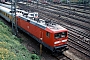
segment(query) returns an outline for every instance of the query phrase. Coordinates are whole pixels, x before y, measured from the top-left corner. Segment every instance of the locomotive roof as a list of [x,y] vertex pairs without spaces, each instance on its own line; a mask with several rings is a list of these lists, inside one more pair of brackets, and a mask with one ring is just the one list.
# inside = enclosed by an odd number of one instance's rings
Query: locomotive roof
[[29,20],[30,23],[35,25],[43,29],[49,28],[48,29],[48,31],[54,32],[58,32],[59,30],[59,32],[63,30],[66,31],[68,30],[64,28],[58,24],[53,23],[46,21],[42,19],[37,20],[36,18],[36,20],[28,18],[24,16],[18,16],[24,20],[27,20],[25,21]]

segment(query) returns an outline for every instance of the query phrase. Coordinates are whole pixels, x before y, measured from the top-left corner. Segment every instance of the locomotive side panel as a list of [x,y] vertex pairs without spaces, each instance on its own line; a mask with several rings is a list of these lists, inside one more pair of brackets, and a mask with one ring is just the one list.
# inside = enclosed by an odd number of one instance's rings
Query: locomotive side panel
[[48,32],[49,34],[47,37],[47,31],[46,31],[43,29],[32,24],[29,24],[29,25],[31,29],[29,29],[29,33],[33,34],[34,36],[41,40],[43,40],[41,41],[51,47],[52,45],[53,47],[53,41],[52,34]]
[[40,39],[40,35],[41,29],[34,25],[29,22],[27,22],[27,21],[20,18],[18,18],[18,26],[22,27],[22,28],[35,36]]
[[53,47],[54,46],[53,43],[54,45],[54,40],[53,35],[54,35],[52,31],[51,31],[47,28],[46,27],[44,35],[45,41],[43,42],[46,42],[49,46]]
[[30,33],[34,35],[35,36],[40,39],[40,35],[41,29],[36,26],[32,24],[29,24],[30,27],[29,32]]
[[[54,33],[47,28],[44,29],[40,29],[42,28],[36,26],[33,24],[31,24],[31,23],[24,20],[20,19],[20,25],[24,30],[29,31],[27,32],[33,35],[38,38],[38,39],[44,41],[42,42],[49,46],[50,50],[52,48],[61,46],[67,43],[66,41],[68,40],[66,40],[67,38],[67,37],[59,39],[55,39],[54,34]],[[66,36],[67,36],[67,35],[66,34]],[[65,42],[64,43],[64,41],[65,41]],[[50,47],[51,47],[51,48],[50,49]]]
[[20,19],[19,24],[19,26],[23,28],[24,30],[28,31],[28,28],[27,28],[29,24],[27,24],[29,23],[24,20]]
[[18,22],[19,22],[18,25],[29,33],[33,35],[40,40],[41,40],[46,44],[49,46],[53,47],[53,37],[52,39],[53,35],[52,34],[46,31],[45,30],[34,25],[29,22],[26,21],[18,18],[19,19]]

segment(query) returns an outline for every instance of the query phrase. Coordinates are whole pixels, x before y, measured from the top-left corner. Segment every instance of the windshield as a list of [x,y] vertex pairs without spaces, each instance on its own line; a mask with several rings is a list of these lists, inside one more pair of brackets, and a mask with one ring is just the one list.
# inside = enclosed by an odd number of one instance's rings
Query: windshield
[[67,32],[59,32],[61,33],[56,33],[55,36],[56,40],[58,38],[62,38],[67,36]]

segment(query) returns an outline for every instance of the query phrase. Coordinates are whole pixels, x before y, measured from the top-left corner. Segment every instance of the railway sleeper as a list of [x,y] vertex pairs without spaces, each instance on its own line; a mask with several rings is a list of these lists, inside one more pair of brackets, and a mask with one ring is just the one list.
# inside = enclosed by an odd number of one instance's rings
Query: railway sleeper
[[[73,42],[72,45],[68,45],[71,47],[80,52],[89,57],[90,57],[90,54],[85,52],[81,50],[74,46],[76,46]],[[71,40],[72,40],[72,39],[71,38]]]

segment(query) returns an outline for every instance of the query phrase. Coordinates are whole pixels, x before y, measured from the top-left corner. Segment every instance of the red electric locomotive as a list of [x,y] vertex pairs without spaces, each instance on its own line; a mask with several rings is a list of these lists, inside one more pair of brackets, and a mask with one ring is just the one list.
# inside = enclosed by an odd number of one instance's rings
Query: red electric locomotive
[[[25,32],[39,42],[39,43],[44,44],[42,45],[46,47],[53,52],[61,52],[66,50],[67,48],[68,33],[68,30],[57,24],[53,23],[50,22],[52,21],[49,21],[41,19],[38,18],[38,14],[34,12],[35,13],[26,13],[25,11],[17,9],[18,10],[16,14],[17,16],[17,20],[18,28],[19,28]],[[10,12],[11,10],[9,8],[1,7],[0,5],[1,10],[0,8],[0,16],[5,17],[3,18],[8,18],[6,19],[8,22],[12,22],[9,20],[13,20],[9,18],[13,17]],[[9,16],[6,15],[7,13],[8,15]]]
[[18,21],[18,27],[23,30],[28,34],[34,38],[36,39],[34,40],[36,40],[40,43],[42,44],[53,52],[61,52],[67,49],[67,45],[68,33],[67,29],[66,29],[61,26],[57,24],[52,24],[51,22],[40,19],[31,19],[23,16],[19,16],[17,17]]

